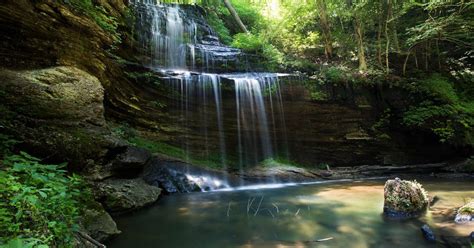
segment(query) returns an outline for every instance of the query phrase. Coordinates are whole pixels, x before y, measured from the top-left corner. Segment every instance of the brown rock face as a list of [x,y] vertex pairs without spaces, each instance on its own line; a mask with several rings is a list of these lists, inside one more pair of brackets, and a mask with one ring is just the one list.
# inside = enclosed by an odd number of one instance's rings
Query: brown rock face
[[4,69],[0,71],[0,91],[3,96],[0,103],[4,114],[0,120],[2,127],[32,150],[38,154],[66,160],[74,165],[83,164],[85,160],[97,157],[108,143],[104,137],[109,133],[105,128],[105,123],[103,103],[104,90],[98,79],[86,72],[73,67],[62,66],[38,70],[30,70],[14,71]]

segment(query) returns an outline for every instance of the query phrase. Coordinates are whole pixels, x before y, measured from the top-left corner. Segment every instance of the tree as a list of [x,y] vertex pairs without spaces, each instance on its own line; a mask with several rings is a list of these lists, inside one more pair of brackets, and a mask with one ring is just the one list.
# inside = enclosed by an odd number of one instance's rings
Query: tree
[[229,0],[223,0],[224,3],[226,7],[229,11],[233,17],[235,21],[238,25],[242,31],[242,32],[246,33],[250,33],[249,32],[248,30],[242,21],[241,20],[238,14],[233,6]]
[[319,10],[319,24],[320,22],[322,32],[325,45],[325,51],[326,59],[329,60],[332,58],[333,49],[332,45],[331,32],[329,24],[329,19],[327,13],[327,9],[325,0],[317,0],[317,6]]

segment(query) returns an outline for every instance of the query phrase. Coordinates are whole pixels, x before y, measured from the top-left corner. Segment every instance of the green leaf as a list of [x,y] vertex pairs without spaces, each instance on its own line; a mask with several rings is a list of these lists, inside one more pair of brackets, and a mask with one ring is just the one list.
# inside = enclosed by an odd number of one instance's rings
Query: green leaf
[[41,197],[46,198],[47,198],[47,194],[45,192],[39,191],[37,192],[39,193]]

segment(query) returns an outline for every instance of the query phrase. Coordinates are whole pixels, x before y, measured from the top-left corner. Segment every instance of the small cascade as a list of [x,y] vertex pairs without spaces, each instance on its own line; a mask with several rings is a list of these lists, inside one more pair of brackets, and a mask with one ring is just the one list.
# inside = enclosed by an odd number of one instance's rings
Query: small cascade
[[141,49],[146,56],[143,60],[144,64],[153,69],[180,70],[188,70],[208,72],[222,70],[219,68],[227,68],[231,63],[235,67],[238,63],[242,54],[240,50],[226,46],[221,44],[215,33],[209,26],[202,15],[194,10],[192,5],[185,5],[185,7],[175,4],[162,4],[158,1],[148,0],[132,0],[131,2],[137,14],[135,29],[136,37],[139,42]]

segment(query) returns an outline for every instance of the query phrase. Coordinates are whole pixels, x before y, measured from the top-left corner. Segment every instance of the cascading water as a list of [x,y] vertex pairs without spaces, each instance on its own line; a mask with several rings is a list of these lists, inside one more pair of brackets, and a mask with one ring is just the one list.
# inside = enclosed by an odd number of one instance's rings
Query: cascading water
[[[241,54],[241,50],[222,45],[214,32],[209,26],[201,15],[197,16],[188,16],[189,9],[194,7],[188,5],[187,9],[175,4],[160,4],[159,2],[151,0],[132,0],[131,2],[134,6],[137,13],[136,23],[135,27],[137,36],[141,49],[146,56],[143,60],[145,64],[154,69],[177,70],[177,69],[186,70],[209,71],[215,70],[216,64],[226,65],[230,63],[237,63]],[[196,18],[199,23],[196,23]]]
[[186,159],[192,162],[191,158],[196,154],[209,160],[215,160],[214,152],[218,152],[218,162],[223,169],[243,169],[269,158],[287,155],[284,144],[286,132],[279,75],[272,73],[230,73],[224,74],[208,73],[215,71],[225,71],[221,68],[228,68],[230,62],[238,63],[242,54],[240,50],[222,45],[203,17],[194,12],[190,14],[184,5],[163,5],[150,0],[133,0],[137,14],[137,35],[146,57],[143,64],[168,76],[163,79],[174,93],[170,95],[174,102],[170,116],[175,119],[176,126],[181,127],[179,142],[186,153]]

